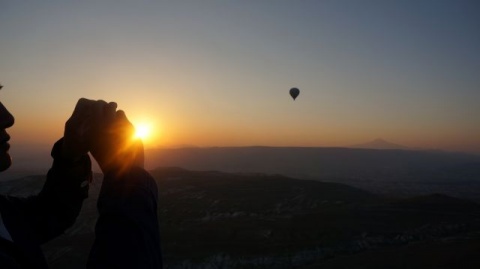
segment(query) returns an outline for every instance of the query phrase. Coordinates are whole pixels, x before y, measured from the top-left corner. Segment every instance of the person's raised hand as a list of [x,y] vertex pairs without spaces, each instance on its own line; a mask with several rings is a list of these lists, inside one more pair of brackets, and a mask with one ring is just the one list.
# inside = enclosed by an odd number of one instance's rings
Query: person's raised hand
[[107,103],[101,100],[97,101],[81,98],[77,103],[73,113],[67,121],[65,125],[63,144],[63,156],[74,160],[79,158],[90,150],[90,148],[93,139],[101,126],[107,125],[114,119],[117,105],[114,103]]
[[135,131],[134,127],[127,118],[124,112],[120,110],[116,112],[113,121],[110,117],[106,122],[106,124],[100,125],[92,140],[90,151],[92,155],[98,163],[104,174],[113,173],[120,174],[135,166],[143,168],[144,164],[144,154],[143,145],[140,139],[135,139],[134,136]]

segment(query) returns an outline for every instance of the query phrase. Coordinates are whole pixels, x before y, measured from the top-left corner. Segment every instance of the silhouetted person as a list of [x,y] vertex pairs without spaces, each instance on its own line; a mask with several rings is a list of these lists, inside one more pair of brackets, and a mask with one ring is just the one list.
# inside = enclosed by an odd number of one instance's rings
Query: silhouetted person
[[[86,268],[162,268],[157,213],[157,187],[155,181],[143,168],[143,147],[141,142],[132,139],[134,128],[122,111],[116,111],[117,104],[84,99],[80,99],[72,115],[65,125],[64,137],[55,143],[52,150],[53,164],[47,175],[46,181],[39,195],[23,198],[0,195],[0,268],[48,268],[45,258],[41,250],[40,245],[60,235],[75,222],[81,208],[83,200],[88,196],[89,183],[92,179],[91,162],[87,152],[90,152],[97,161],[104,174],[104,179],[98,200],[99,217],[95,230],[95,239]],[[5,130],[14,124],[14,118],[0,102],[0,172],[8,169],[11,164],[8,141],[10,137]]]

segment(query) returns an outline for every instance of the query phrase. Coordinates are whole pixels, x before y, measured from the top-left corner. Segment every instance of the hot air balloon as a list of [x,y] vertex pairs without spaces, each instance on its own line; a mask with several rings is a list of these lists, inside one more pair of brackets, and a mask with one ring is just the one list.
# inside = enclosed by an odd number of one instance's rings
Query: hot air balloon
[[291,88],[289,92],[292,98],[295,100],[298,96],[300,92],[298,88]]

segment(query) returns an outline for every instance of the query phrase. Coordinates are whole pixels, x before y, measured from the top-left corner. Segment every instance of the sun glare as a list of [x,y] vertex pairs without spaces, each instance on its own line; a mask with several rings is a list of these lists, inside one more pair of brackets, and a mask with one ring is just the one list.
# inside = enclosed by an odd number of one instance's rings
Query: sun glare
[[144,140],[148,138],[150,136],[151,132],[151,126],[147,124],[143,123],[135,126],[135,138],[138,138]]

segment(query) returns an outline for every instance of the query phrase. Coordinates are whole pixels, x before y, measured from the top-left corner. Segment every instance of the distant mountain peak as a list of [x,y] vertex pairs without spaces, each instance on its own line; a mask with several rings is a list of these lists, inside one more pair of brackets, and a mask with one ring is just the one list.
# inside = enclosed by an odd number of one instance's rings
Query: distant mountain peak
[[401,150],[409,149],[408,147],[390,142],[382,138],[377,138],[367,143],[359,144],[351,146],[351,148],[355,148],[372,149],[403,149]]

